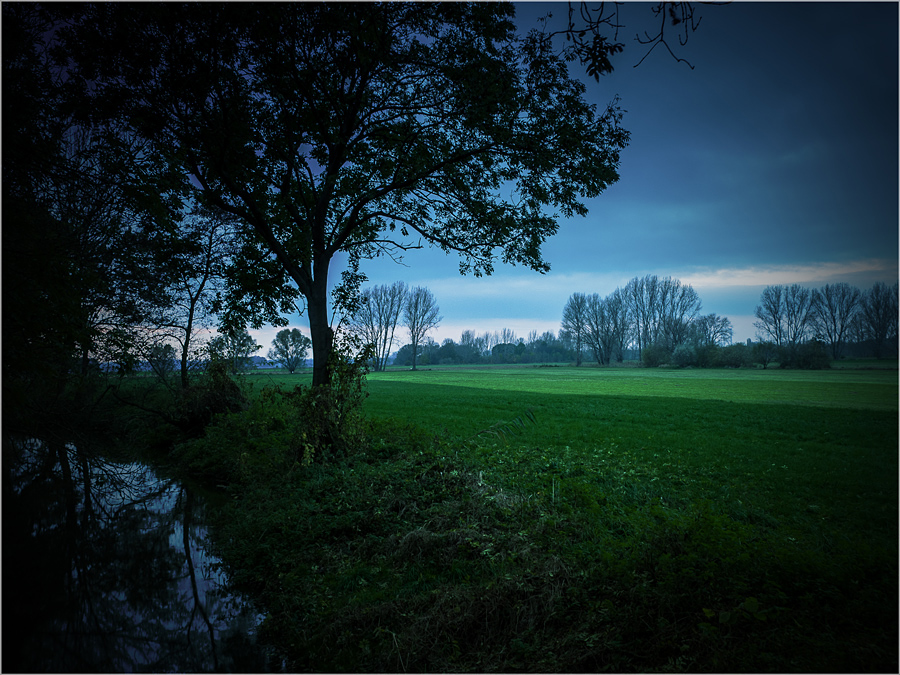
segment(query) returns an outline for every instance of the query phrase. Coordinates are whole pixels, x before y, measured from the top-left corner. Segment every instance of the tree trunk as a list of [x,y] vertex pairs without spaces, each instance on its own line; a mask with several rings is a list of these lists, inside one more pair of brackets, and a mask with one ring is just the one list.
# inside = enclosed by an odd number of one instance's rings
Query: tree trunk
[[193,327],[193,323],[196,305],[205,284],[205,279],[203,284],[201,284],[200,289],[196,295],[191,297],[187,323],[185,330],[185,338],[182,347],[182,351],[180,363],[180,373],[182,390],[186,390],[190,384],[188,374],[188,359]]
[[327,274],[315,279],[312,291],[307,298],[307,304],[312,345],[313,359],[313,386],[326,386],[330,384],[330,369],[329,360],[333,347],[333,340],[334,336],[328,320],[327,287]]

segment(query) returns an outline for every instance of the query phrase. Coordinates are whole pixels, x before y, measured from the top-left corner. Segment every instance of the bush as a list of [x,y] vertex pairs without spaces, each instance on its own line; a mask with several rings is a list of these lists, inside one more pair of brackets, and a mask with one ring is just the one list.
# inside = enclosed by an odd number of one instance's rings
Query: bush
[[[248,478],[250,472],[288,471],[299,465],[308,466],[314,462],[323,463],[331,458],[345,456],[368,446],[360,405],[365,397],[363,386],[369,352],[364,352],[354,359],[348,359],[342,351],[336,349],[333,353],[331,385],[322,387],[306,387],[299,385],[285,392],[278,386],[264,388],[251,404],[242,398],[243,406],[219,411],[227,413],[208,420],[203,437],[182,444],[176,448],[174,455],[190,473],[217,483],[228,483]],[[240,392],[224,371],[222,375],[231,387]],[[231,390],[220,382],[220,389]]]
[[780,367],[798,369],[831,369],[831,359],[825,344],[815,339],[799,345],[785,345],[780,348]]
[[227,362],[223,361],[213,361],[206,372],[199,380],[184,391],[180,403],[180,410],[174,425],[188,438],[199,437],[217,414],[233,412],[247,409],[248,403],[239,387],[229,376]]
[[718,348],[712,363],[713,367],[726,368],[752,367],[753,362],[751,351],[745,344],[741,343]]
[[768,365],[778,358],[779,348],[773,342],[767,341],[753,343],[752,350],[752,358],[754,362],[759,363],[766,369]]
[[697,357],[696,365],[702,368],[706,368],[713,367],[719,350],[720,348],[716,345],[699,345],[695,347]]
[[659,344],[655,344],[641,349],[641,358],[642,362],[645,367],[656,367],[668,363],[672,355],[670,351],[666,346]]
[[348,455],[353,449],[365,445],[361,407],[366,394],[363,387],[365,381],[367,353],[351,360],[338,350],[332,353],[332,381],[328,387],[308,387],[298,386],[286,395],[294,409],[295,418],[293,422],[298,434],[295,439],[297,458],[304,465],[308,465],[316,459],[323,461],[330,456]]
[[686,344],[682,344],[677,346],[672,354],[671,361],[673,365],[680,367],[694,366],[698,364],[697,352],[693,346]]

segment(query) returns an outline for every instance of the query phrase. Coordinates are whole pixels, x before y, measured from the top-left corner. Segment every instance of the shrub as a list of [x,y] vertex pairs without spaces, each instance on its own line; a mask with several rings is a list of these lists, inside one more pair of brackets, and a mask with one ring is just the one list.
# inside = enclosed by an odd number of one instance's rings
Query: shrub
[[181,398],[179,415],[175,418],[175,426],[188,438],[199,437],[217,414],[236,412],[248,408],[248,402],[238,386],[228,375],[227,361],[213,361],[203,376],[197,382],[186,389]]
[[361,406],[366,394],[363,388],[369,354],[364,352],[352,360],[336,348],[332,353],[332,380],[329,386],[311,387],[298,386],[286,395],[294,409],[295,417],[293,424],[297,428],[296,447],[297,459],[305,466],[317,459],[321,461],[330,456],[347,454],[352,450],[365,444]]
[[779,348],[773,342],[767,341],[753,343],[752,350],[752,358],[754,362],[759,363],[766,369],[768,365],[777,359]]
[[696,365],[702,368],[714,367],[720,347],[716,345],[700,345],[695,347],[696,354],[697,356]]
[[744,343],[738,343],[728,346],[719,348],[716,353],[713,363],[714,367],[727,368],[751,367],[753,362],[751,351]]
[[641,358],[642,362],[645,367],[656,367],[669,362],[671,356],[671,352],[666,346],[659,344],[654,344],[641,349]]
[[831,360],[825,345],[816,339],[799,345],[785,345],[780,348],[780,368],[808,369],[812,370],[819,369],[827,369],[831,367]]
[[694,366],[698,364],[697,352],[692,345],[682,344],[677,346],[672,354],[671,361],[673,365],[680,367]]

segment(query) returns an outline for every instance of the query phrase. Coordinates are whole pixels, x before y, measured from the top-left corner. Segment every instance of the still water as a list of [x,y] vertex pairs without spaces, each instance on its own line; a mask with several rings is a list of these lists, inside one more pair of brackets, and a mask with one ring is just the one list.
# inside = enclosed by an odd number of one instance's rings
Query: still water
[[223,577],[208,549],[206,520],[211,498],[172,478],[165,478],[143,463],[114,462],[66,443],[4,438],[3,479],[3,626],[2,667],[5,672],[258,672],[268,670],[264,651],[254,638],[260,617],[250,604],[226,591]]

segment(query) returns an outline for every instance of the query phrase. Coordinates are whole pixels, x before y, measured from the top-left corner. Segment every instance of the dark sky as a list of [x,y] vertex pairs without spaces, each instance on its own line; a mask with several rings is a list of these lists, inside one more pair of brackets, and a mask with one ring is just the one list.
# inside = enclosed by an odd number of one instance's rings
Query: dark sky
[[[407,255],[405,267],[383,260],[363,264],[371,285],[402,281],[432,289],[445,320],[432,337],[458,340],[462,331],[513,328],[522,338],[532,329],[558,331],[563,307],[572,292],[608,294],[636,275],[673,276],[693,285],[703,301],[703,310],[731,318],[736,342],[755,336],[752,314],[765,285],[795,282],[816,287],[843,280],[864,289],[879,281],[895,283],[898,277],[898,3],[739,3],[725,6],[701,7],[701,26],[676,53],[693,63],[693,71],[659,48],[635,69],[647,49],[632,41],[635,34],[655,27],[649,3],[626,3],[622,9],[624,52],[614,57],[615,72],[596,82],[572,65],[587,85],[587,97],[601,108],[619,94],[632,141],[621,157],[620,181],[589,203],[588,217],[561,221],[560,232],[544,246],[545,257],[553,267],[548,275],[500,266],[491,278],[460,278],[457,259],[432,250]],[[557,22],[567,18],[566,3],[517,3],[517,20],[521,26],[534,26],[538,17],[552,11]]]

